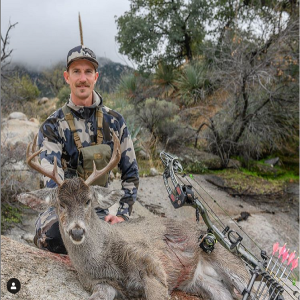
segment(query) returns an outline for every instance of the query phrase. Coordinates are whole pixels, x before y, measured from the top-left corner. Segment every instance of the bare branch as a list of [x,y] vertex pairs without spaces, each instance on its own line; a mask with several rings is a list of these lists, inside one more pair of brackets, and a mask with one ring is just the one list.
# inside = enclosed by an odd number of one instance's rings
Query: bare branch
[[10,50],[9,47],[9,39],[10,31],[19,23],[17,22],[13,24],[12,25],[9,21],[9,26],[4,37],[3,37],[1,33],[1,37],[2,46],[1,55],[1,77],[4,77],[3,72],[5,69],[10,63],[11,62],[6,60],[10,58],[13,51],[13,49]]

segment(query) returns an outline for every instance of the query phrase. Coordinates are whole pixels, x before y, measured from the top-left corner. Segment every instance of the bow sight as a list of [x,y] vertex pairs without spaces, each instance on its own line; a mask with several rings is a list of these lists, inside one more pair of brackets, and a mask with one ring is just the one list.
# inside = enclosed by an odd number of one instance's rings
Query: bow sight
[[[284,300],[282,294],[284,290],[293,299],[300,299],[298,290],[293,290],[282,281],[284,279],[291,281],[290,276],[291,272],[298,264],[298,259],[291,258],[292,254],[288,254],[288,251],[284,251],[285,247],[281,247],[277,261],[272,260],[275,252],[274,249],[271,259],[266,254],[261,248],[261,260],[255,257],[242,243],[243,238],[238,232],[231,230],[229,226],[225,226],[222,231],[213,224],[203,203],[195,194],[199,195],[202,198],[198,191],[193,192],[193,186],[190,184],[179,183],[176,176],[177,173],[182,173],[183,169],[177,157],[169,154],[161,151],[160,156],[165,168],[163,175],[163,179],[171,202],[175,209],[179,208],[185,205],[193,206],[196,210],[196,219],[199,220],[199,213],[208,227],[207,233],[199,237],[200,245],[201,249],[207,253],[212,252],[217,241],[229,251],[238,256],[245,262],[249,269],[252,276],[248,284],[243,293],[243,300],[251,299],[256,300],[260,299],[267,300]],[[288,263],[283,270],[284,259],[290,255],[290,263],[292,266],[291,270],[287,275],[285,272],[288,266]],[[254,283],[259,278],[260,282],[255,294],[251,293]],[[281,255],[283,257],[281,265],[279,262]],[[169,180],[171,180],[173,188],[170,187]],[[187,177],[184,173],[183,177]]]

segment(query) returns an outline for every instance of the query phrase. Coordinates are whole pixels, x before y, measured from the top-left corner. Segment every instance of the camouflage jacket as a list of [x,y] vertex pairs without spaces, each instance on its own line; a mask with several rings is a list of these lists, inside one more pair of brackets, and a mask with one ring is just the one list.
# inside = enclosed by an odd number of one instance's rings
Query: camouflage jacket
[[[132,211],[132,206],[136,199],[139,180],[138,168],[132,140],[129,133],[123,117],[118,113],[104,106],[101,96],[93,91],[93,104],[89,107],[76,106],[70,98],[67,105],[71,110],[74,117],[74,122],[83,147],[91,146],[92,141],[97,139],[97,122],[96,113],[97,107],[101,107],[103,114],[103,125],[105,121],[110,129],[114,130],[117,136],[120,140],[121,150],[121,159],[118,166],[121,171],[122,189],[126,194],[120,200],[120,204],[117,215],[124,215],[128,217]],[[54,156],[57,156],[58,173],[62,179],[67,176],[63,169],[67,168],[76,170],[77,166],[79,153],[75,144],[74,139],[64,115],[61,107],[46,119],[39,130],[38,141],[39,146],[42,150],[40,157],[42,167],[48,170],[53,170]],[[46,187],[55,187],[56,183],[51,179],[44,176],[44,183]],[[104,132],[103,143],[109,145],[113,150],[113,143],[110,138],[107,140]],[[62,168],[62,161],[66,163]]]

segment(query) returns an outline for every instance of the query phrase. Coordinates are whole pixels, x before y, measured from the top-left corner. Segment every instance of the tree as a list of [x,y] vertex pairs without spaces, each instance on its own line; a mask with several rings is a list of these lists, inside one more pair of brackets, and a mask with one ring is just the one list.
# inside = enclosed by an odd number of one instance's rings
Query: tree
[[205,35],[204,25],[209,13],[210,8],[207,4],[206,0],[193,0],[189,1],[179,0],[131,0],[130,10],[116,20],[118,31],[116,39],[120,46],[120,52],[126,55],[138,64],[141,69],[151,69],[157,66],[158,62],[177,66],[181,64],[186,60],[192,60],[198,53],[201,44]]
[[59,63],[54,66],[54,67],[47,69],[43,72],[41,77],[39,80],[43,86],[50,90],[53,96],[57,96],[59,92],[66,84],[63,74],[66,68],[64,63]]
[[211,62],[213,70],[212,79],[218,81],[220,89],[226,92],[226,99],[218,113],[199,126],[198,131],[208,128],[204,133],[209,149],[220,156],[224,167],[228,164],[229,158],[234,155],[243,156],[246,160],[259,158],[280,148],[288,140],[297,138],[299,103],[298,97],[299,89],[299,61],[298,57],[299,37],[299,26],[298,21],[292,14],[287,17],[285,21],[281,19],[280,13],[275,12],[269,22],[262,21],[260,30],[252,31],[241,28],[227,28],[221,42],[215,41],[214,48],[208,49],[206,57]]
[[11,55],[13,51],[13,49],[9,49],[10,37],[10,35],[9,37],[11,31],[18,23],[11,24],[9,21],[9,26],[4,36],[3,36],[1,32],[1,41],[2,45],[1,56],[1,78],[5,78],[5,76],[7,69],[8,66],[11,62]]
[[21,75],[17,69],[11,65],[11,56],[14,50],[9,48],[10,40],[10,35],[11,31],[18,23],[11,24],[9,21],[9,25],[5,35],[1,35],[2,48],[1,53],[1,90],[2,92],[1,97],[1,101],[2,113],[7,114],[13,110],[18,109],[22,110],[24,105],[24,101],[30,101],[35,99],[40,93],[35,83],[33,83],[28,74]]

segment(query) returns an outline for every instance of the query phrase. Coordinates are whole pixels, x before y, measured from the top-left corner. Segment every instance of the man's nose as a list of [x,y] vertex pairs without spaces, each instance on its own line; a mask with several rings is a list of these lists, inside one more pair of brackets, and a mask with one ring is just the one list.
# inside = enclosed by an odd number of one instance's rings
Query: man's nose
[[79,81],[80,80],[81,82],[85,82],[86,80],[86,75],[83,71],[80,75]]

